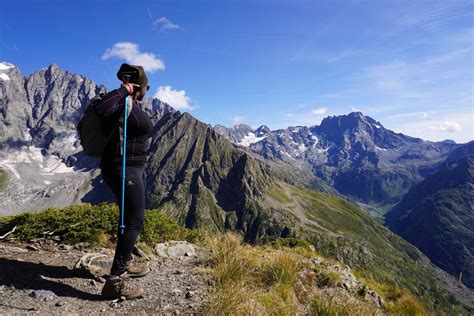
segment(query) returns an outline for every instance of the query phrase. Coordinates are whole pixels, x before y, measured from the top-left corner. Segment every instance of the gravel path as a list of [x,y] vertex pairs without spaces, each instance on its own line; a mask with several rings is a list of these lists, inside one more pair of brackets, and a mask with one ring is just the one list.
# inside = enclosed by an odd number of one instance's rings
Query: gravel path
[[103,284],[86,270],[73,268],[78,259],[88,252],[99,252],[107,255],[106,261],[112,262],[113,251],[103,248],[91,250],[63,250],[59,249],[45,250],[26,250],[26,245],[13,245],[9,243],[2,243],[3,249],[0,253],[0,314],[9,313],[39,313],[43,314],[72,312],[77,313],[130,313],[139,314],[162,313],[174,315],[181,314],[204,314],[204,308],[212,281],[210,277],[197,271],[202,253],[196,248],[196,255],[165,258],[153,257],[149,263],[152,270],[146,277],[133,279],[135,282],[144,288],[145,292],[142,298],[122,301],[118,300],[104,300],[100,294]]

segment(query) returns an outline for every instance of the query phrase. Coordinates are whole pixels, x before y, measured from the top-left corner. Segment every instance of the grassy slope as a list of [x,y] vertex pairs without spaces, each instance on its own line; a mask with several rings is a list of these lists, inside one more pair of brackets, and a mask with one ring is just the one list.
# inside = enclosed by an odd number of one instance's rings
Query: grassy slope
[[316,224],[311,228],[307,225],[302,226],[306,228],[293,227],[299,238],[309,240],[322,255],[330,258],[334,258],[347,264],[356,272],[359,277],[365,279],[367,283],[378,282],[399,286],[407,289],[422,301],[427,309],[449,311],[453,305],[458,305],[456,298],[441,289],[427,266],[431,265],[425,256],[415,247],[383,226],[355,204],[343,198],[328,194],[294,186],[278,181],[269,189],[268,194],[273,200],[271,205],[279,212],[286,211],[293,214],[296,207],[303,208],[306,218],[299,217],[302,223],[312,220]]
[[[422,301],[426,309],[432,314],[448,314],[448,311],[463,311],[454,298],[439,287],[428,269],[430,264],[417,249],[381,225],[356,205],[342,198],[328,194],[277,182],[270,189],[267,195],[273,202],[273,209],[280,212],[285,219],[285,223],[302,221],[313,225],[302,229],[300,225],[294,225],[298,238],[310,241],[318,253],[329,259],[335,259],[349,265],[356,276],[381,294],[385,299],[392,300],[399,294],[392,289],[400,287],[406,289]],[[92,243],[108,243],[113,235],[118,221],[118,207],[103,203],[95,206],[88,205],[72,206],[61,209],[50,209],[37,213],[30,213],[9,217],[0,218],[0,235],[18,225],[15,235],[27,239],[43,236],[44,232],[53,232],[63,237],[64,242],[73,242],[88,241]],[[160,209],[146,211],[145,226],[142,240],[150,244],[169,239],[185,239],[191,241],[200,240],[200,230],[188,230],[175,223],[176,219],[166,215],[170,210]],[[297,205],[299,209],[297,215],[292,211]]]
[[[240,235],[230,232],[223,234],[197,229],[186,229],[176,223],[176,219],[165,214],[163,209],[146,210],[144,230],[141,237],[140,247],[149,251],[154,243],[169,240],[186,240],[196,243],[208,253],[199,271],[212,274],[214,282],[210,290],[211,299],[206,308],[210,314],[220,314],[224,312],[236,315],[253,311],[263,315],[293,315],[300,312],[304,305],[309,305],[309,315],[354,315],[378,315],[375,305],[363,299],[369,288],[365,285],[354,294],[346,293],[341,284],[342,276],[329,267],[333,260],[321,258],[316,251],[312,250],[306,241],[292,238],[280,238],[269,244],[263,245],[251,245],[244,243]],[[69,206],[61,209],[51,208],[38,212],[4,217],[0,217],[0,235],[17,227],[14,233],[9,235],[8,239],[17,238],[24,240],[53,235],[60,237],[61,241],[70,244],[85,242],[95,245],[114,247],[113,235],[118,223],[118,208],[115,204],[102,203],[94,206],[89,204]],[[426,315],[421,304],[407,292],[401,289],[384,285],[389,294],[384,297],[386,311],[391,314],[402,315],[409,313],[419,315]],[[311,263],[313,258],[321,262],[317,267]]]

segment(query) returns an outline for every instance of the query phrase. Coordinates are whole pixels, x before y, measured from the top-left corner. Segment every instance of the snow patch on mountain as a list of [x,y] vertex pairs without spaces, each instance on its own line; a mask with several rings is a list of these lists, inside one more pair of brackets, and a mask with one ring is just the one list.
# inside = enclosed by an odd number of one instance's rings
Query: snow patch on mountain
[[16,65],[6,62],[0,62],[0,70],[6,70],[12,68],[16,67],[14,66]]
[[291,131],[291,132],[295,133],[299,132],[299,131],[301,127],[294,127],[296,128],[292,128]]
[[76,133],[72,134],[66,135],[59,139],[59,142],[65,146],[62,148],[68,148],[72,150],[76,150],[76,148],[74,145],[79,139],[78,134]]
[[5,71],[11,68],[12,68],[16,67],[12,64],[7,62],[0,62],[0,80],[4,80],[6,81],[11,80],[9,76],[3,71]]
[[301,153],[302,152],[306,151],[306,147],[304,143],[300,144],[299,143],[298,149]]
[[319,154],[327,152],[329,150],[329,146],[328,148],[320,149],[319,148],[317,149],[316,150],[317,153]]
[[242,138],[240,142],[236,143],[239,145],[245,146],[247,147],[251,144],[255,143],[262,140],[266,138],[268,136],[264,136],[258,137],[252,132],[250,132]]
[[19,179],[21,179],[21,173],[18,171],[21,170],[21,165],[24,164],[33,165],[38,167],[38,173],[42,175],[55,175],[59,173],[67,173],[74,172],[73,167],[68,167],[57,157],[53,155],[44,157],[41,149],[34,146],[22,146],[21,150],[13,151],[8,152],[0,161],[0,166],[14,174]]

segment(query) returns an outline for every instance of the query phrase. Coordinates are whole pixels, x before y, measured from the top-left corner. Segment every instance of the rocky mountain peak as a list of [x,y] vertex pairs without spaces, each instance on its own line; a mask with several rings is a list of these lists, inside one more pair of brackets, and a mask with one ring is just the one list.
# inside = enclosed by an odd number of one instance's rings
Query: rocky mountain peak
[[206,226],[219,228],[230,227],[242,230],[249,239],[255,238],[256,231],[253,222],[257,213],[253,204],[255,200],[261,199],[264,191],[271,181],[270,170],[266,164],[252,157],[246,152],[238,148],[213,128],[195,118],[187,112],[182,113],[178,111],[163,116],[156,126],[151,138],[149,163],[147,173],[152,180],[146,192],[149,207],[168,207],[188,227]]
[[353,131],[357,129],[361,130],[370,131],[383,127],[381,123],[376,121],[372,117],[366,116],[360,111],[355,111],[357,112],[352,112],[346,115],[333,116],[329,116],[323,119],[319,128],[322,132],[333,131]]
[[265,136],[270,133],[270,129],[269,127],[265,125],[260,125],[254,132],[255,136],[260,137]]

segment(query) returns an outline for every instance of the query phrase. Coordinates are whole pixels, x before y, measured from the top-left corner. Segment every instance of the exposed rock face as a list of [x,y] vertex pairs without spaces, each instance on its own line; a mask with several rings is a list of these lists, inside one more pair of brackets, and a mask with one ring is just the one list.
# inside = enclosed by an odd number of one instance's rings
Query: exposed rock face
[[0,140],[2,145],[13,144],[16,142],[23,142],[27,140],[28,130],[27,124],[32,125],[32,119],[31,108],[28,103],[24,87],[25,79],[21,76],[20,71],[15,65],[8,63],[0,63],[0,69],[1,73],[0,82]]
[[[53,65],[22,78],[17,67],[9,64],[2,67],[11,80],[0,82],[2,94],[2,128],[10,132],[0,135],[2,179],[7,175],[7,181],[1,181],[1,189],[5,197],[0,203],[2,214],[9,214],[52,207],[60,207],[83,202],[93,203],[116,200],[102,182],[98,165],[100,160],[84,156],[75,127],[89,101],[98,93],[106,91],[104,86],[99,86],[85,77],[67,72]],[[192,227],[210,225],[218,230],[231,229],[240,230],[248,240],[256,241],[266,217],[272,217],[259,202],[272,178],[271,174],[282,178],[290,183],[309,184],[315,188],[330,192],[331,188],[314,177],[281,162],[266,164],[261,156],[245,147],[234,145],[209,125],[199,121],[187,113],[181,113],[157,99],[144,99],[141,105],[156,125],[152,132],[147,170],[147,207],[170,206],[170,210],[185,226]],[[269,132],[268,126],[262,126],[255,132],[258,138]],[[242,124],[239,129],[246,129]]]
[[[460,146],[452,141],[432,142],[408,136],[388,130],[379,122],[359,112],[353,112],[347,115],[325,117],[319,126],[291,126],[287,128],[263,132],[264,137],[256,137],[258,130],[241,129],[248,134],[243,135],[232,132],[238,127],[230,129],[220,126],[215,126],[216,130],[237,144],[247,146],[268,159],[286,161],[299,168],[311,169],[314,175],[328,182],[341,193],[358,201],[366,203],[388,205],[398,202],[411,186],[421,181],[443,161],[452,150]],[[246,137],[254,141],[246,141]]]
[[[0,63],[0,178],[5,179],[0,182],[3,197],[0,203],[0,214],[9,214],[52,207],[59,207],[84,202],[113,201],[113,196],[101,182],[97,169],[100,159],[84,156],[76,130],[76,125],[91,99],[98,93],[107,91],[103,85],[97,85],[86,77],[60,69],[55,63],[23,77],[18,67],[10,63]],[[141,105],[149,114],[155,124],[166,113],[174,111],[173,108],[157,99],[144,99]]]
[[150,149],[150,156],[147,171],[149,182],[146,189],[149,207],[158,207],[169,203],[172,207],[172,213],[188,227],[204,226],[209,225],[219,230],[226,228],[240,229],[251,239],[256,239],[256,233],[262,215],[257,203],[262,197],[265,189],[271,180],[270,168],[261,161],[238,148],[208,125],[197,120],[187,113],[182,113],[178,111],[164,116],[158,123],[153,133]]

